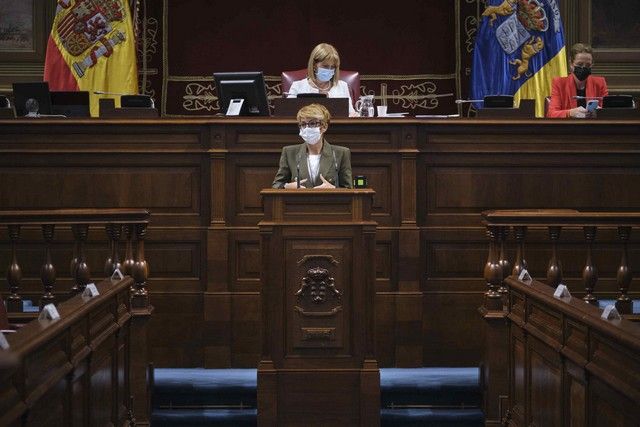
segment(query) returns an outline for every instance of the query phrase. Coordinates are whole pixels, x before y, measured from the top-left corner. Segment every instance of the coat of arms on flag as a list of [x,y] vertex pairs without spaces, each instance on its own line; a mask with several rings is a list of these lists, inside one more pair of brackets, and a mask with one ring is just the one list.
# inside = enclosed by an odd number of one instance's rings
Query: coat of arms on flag
[[[135,42],[131,14],[126,0],[58,0],[55,18],[48,44],[45,65],[45,79],[53,90],[81,90],[131,94],[137,94],[138,90]],[[97,97],[92,96],[92,115],[97,115]]]
[[550,94],[552,78],[558,76],[567,76],[563,30],[558,0],[488,0],[486,8],[481,15],[482,19],[476,39],[472,74],[471,95],[473,99],[481,99],[487,95],[514,95],[514,99],[532,98],[536,99],[536,114],[542,117],[544,108],[544,98]]

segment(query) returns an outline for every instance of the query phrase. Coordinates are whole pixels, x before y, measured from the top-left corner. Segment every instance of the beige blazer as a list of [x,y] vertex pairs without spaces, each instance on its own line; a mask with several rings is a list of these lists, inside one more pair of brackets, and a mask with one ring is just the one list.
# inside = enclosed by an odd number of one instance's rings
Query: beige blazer
[[[309,178],[309,170],[307,160],[307,156],[308,152],[306,143],[283,147],[279,165],[279,169],[274,179],[272,186],[274,188],[283,188],[286,182],[296,182],[297,172],[299,169],[300,180],[308,179],[302,186],[312,188],[323,183],[318,175],[317,182],[312,182]],[[319,173],[328,181],[336,186],[336,176],[339,177],[338,187],[343,188],[352,188],[352,175],[350,157],[350,150],[345,147],[335,145],[331,145],[324,139],[319,168]],[[338,172],[336,175],[336,163]]]

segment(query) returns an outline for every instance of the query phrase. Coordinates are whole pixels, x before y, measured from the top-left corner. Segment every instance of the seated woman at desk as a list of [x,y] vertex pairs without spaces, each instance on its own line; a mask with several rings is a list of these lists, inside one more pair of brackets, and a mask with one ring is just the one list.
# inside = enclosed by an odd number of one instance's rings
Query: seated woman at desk
[[595,100],[601,105],[602,97],[609,95],[604,77],[592,76],[591,71],[593,60],[592,47],[586,44],[578,43],[572,46],[570,56],[570,76],[553,78],[551,99],[547,114],[548,118],[580,118],[589,117],[594,114],[586,109],[588,101]]
[[309,58],[307,70],[307,77],[293,82],[288,93],[287,97],[295,97],[300,93],[316,93],[325,94],[329,97],[334,98],[348,98],[349,104],[349,115],[353,117],[358,115],[353,106],[348,86],[346,82],[339,80],[340,62],[340,58],[338,52],[332,45],[325,43],[320,43],[312,51]]
[[349,148],[329,144],[324,137],[330,123],[330,113],[325,107],[319,104],[311,104],[301,108],[297,114],[300,137],[305,141],[301,144],[283,147],[279,168],[272,185],[273,188],[297,189],[299,180],[300,188],[352,188],[352,175],[350,157],[350,152]]

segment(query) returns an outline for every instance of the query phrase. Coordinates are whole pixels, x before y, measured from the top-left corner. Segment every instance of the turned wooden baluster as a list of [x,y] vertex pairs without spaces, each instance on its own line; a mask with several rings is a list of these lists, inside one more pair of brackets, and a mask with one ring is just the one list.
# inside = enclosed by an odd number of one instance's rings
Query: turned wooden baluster
[[119,240],[121,233],[121,226],[117,224],[106,224],[105,229],[110,241],[110,254],[105,263],[104,272],[106,277],[110,277],[116,269],[121,269],[122,266],[119,260],[119,253],[118,248],[119,244]]
[[586,294],[583,299],[586,302],[592,305],[598,306],[597,298],[592,294],[598,279],[597,270],[592,261],[592,253],[593,243],[595,239],[597,228],[594,226],[585,226],[583,229],[585,238],[588,244],[587,249],[587,257],[585,266],[582,274],[583,282],[586,292]]
[[557,257],[557,243],[559,239],[561,230],[561,226],[551,226],[548,228],[549,232],[549,236],[552,242],[552,255],[549,264],[547,272],[547,284],[555,288],[559,284],[562,282],[562,267],[560,262]]
[[146,287],[146,281],[148,277],[148,265],[145,259],[144,248],[144,241],[146,233],[147,224],[136,224],[135,227],[137,246],[137,250],[136,259],[133,268],[134,288],[132,294],[132,298],[131,302],[133,308],[147,308],[149,305],[148,295]]
[[86,286],[90,281],[90,270],[86,261],[85,246],[88,236],[88,230],[89,228],[87,224],[78,224],[71,227],[72,228],[76,243],[77,253],[76,263],[72,259],[72,276],[75,281],[74,285],[70,291],[74,294],[83,292]]
[[631,231],[631,227],[626,227],[618,227],[618,235],[623,244],[621,261],[617,273],[617,283],[620,291],[620,295],[615,304],[616,308],[620,314],[632,314],[632,301],[627,294],[632,278],[632,273],[628,266],[627,260],[628,258],[628,242]]
[[7,312],[22,312],[23,308],[22,299],[18,293],[22,277],[22,273],[21,268],[17,260],[17,251],[16,246],[20,236],[20,225],[8,225],[8,234],[11,241],[11,258],[12,260],[7,272],[7,280],[9,287],[10,294],[6,301]]
[[52,292],[56,279],[56,271],[51,258],[51,245],[54,235],[55,225],[51,224],[42,224],[42,231],[45,242],[45,256],[44,262],[41,268],[41,279],[44,289],[44,293],[40,302],[40,308],[41,308],[50,303],[55,303],[55,297]]
[[133,224],[127,224],[123,226],[126,240],[125,249],[125,258],[122,264],[122,274],[131,276],[133,271],[133,267],[135,263],[133,255],[133,246],[132,242],[133,238]]
[[514,226],[514,234],[517,245],[516,259],[514,265],[512,272],[512,275],[518,277],[523,270],[527,269],[527,265],[525,257],[524,245],[524,241],[526,236],[527,228],[526,226]]
[[484,268],[484,276],[488,289],[485,293],[485,309],[491,311],[498,311],[503,309],[502,295],[498,291],[503,279],[502,276],[502,267],[499,261],[497,246],[500,233],[499,227],[495,226],[487,226],[487,235],[490,240],[488,258]]
[[498,292],[504,295],[508,294],[508,290],[504,284],[504,279],[509,276],[511,270],[511,266],[506,256],[505,245],[507,239],[509,234],[509,227],[500,227],[499,230],[500,245],[499,258],[499,263],[502,268],[502,278]]

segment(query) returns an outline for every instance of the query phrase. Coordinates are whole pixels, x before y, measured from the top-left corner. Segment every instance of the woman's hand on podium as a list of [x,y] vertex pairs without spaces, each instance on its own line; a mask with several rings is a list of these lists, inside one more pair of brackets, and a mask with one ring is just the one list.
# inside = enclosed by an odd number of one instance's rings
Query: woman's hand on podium
[[[285,189],[298,189],[298,185],[297,181],[291,181],[293,182],[285,183],[284,188]],[[300,189],[306,188],[302,185],[307,181],[307,179],[304,179],[300,180]]]
[[319,189],[330,189],[335,188],[335,186],[325,179],[321,173],[320,176],[320,177],[322,181],[322,184],[319,185],[314,187],[314,188]]

